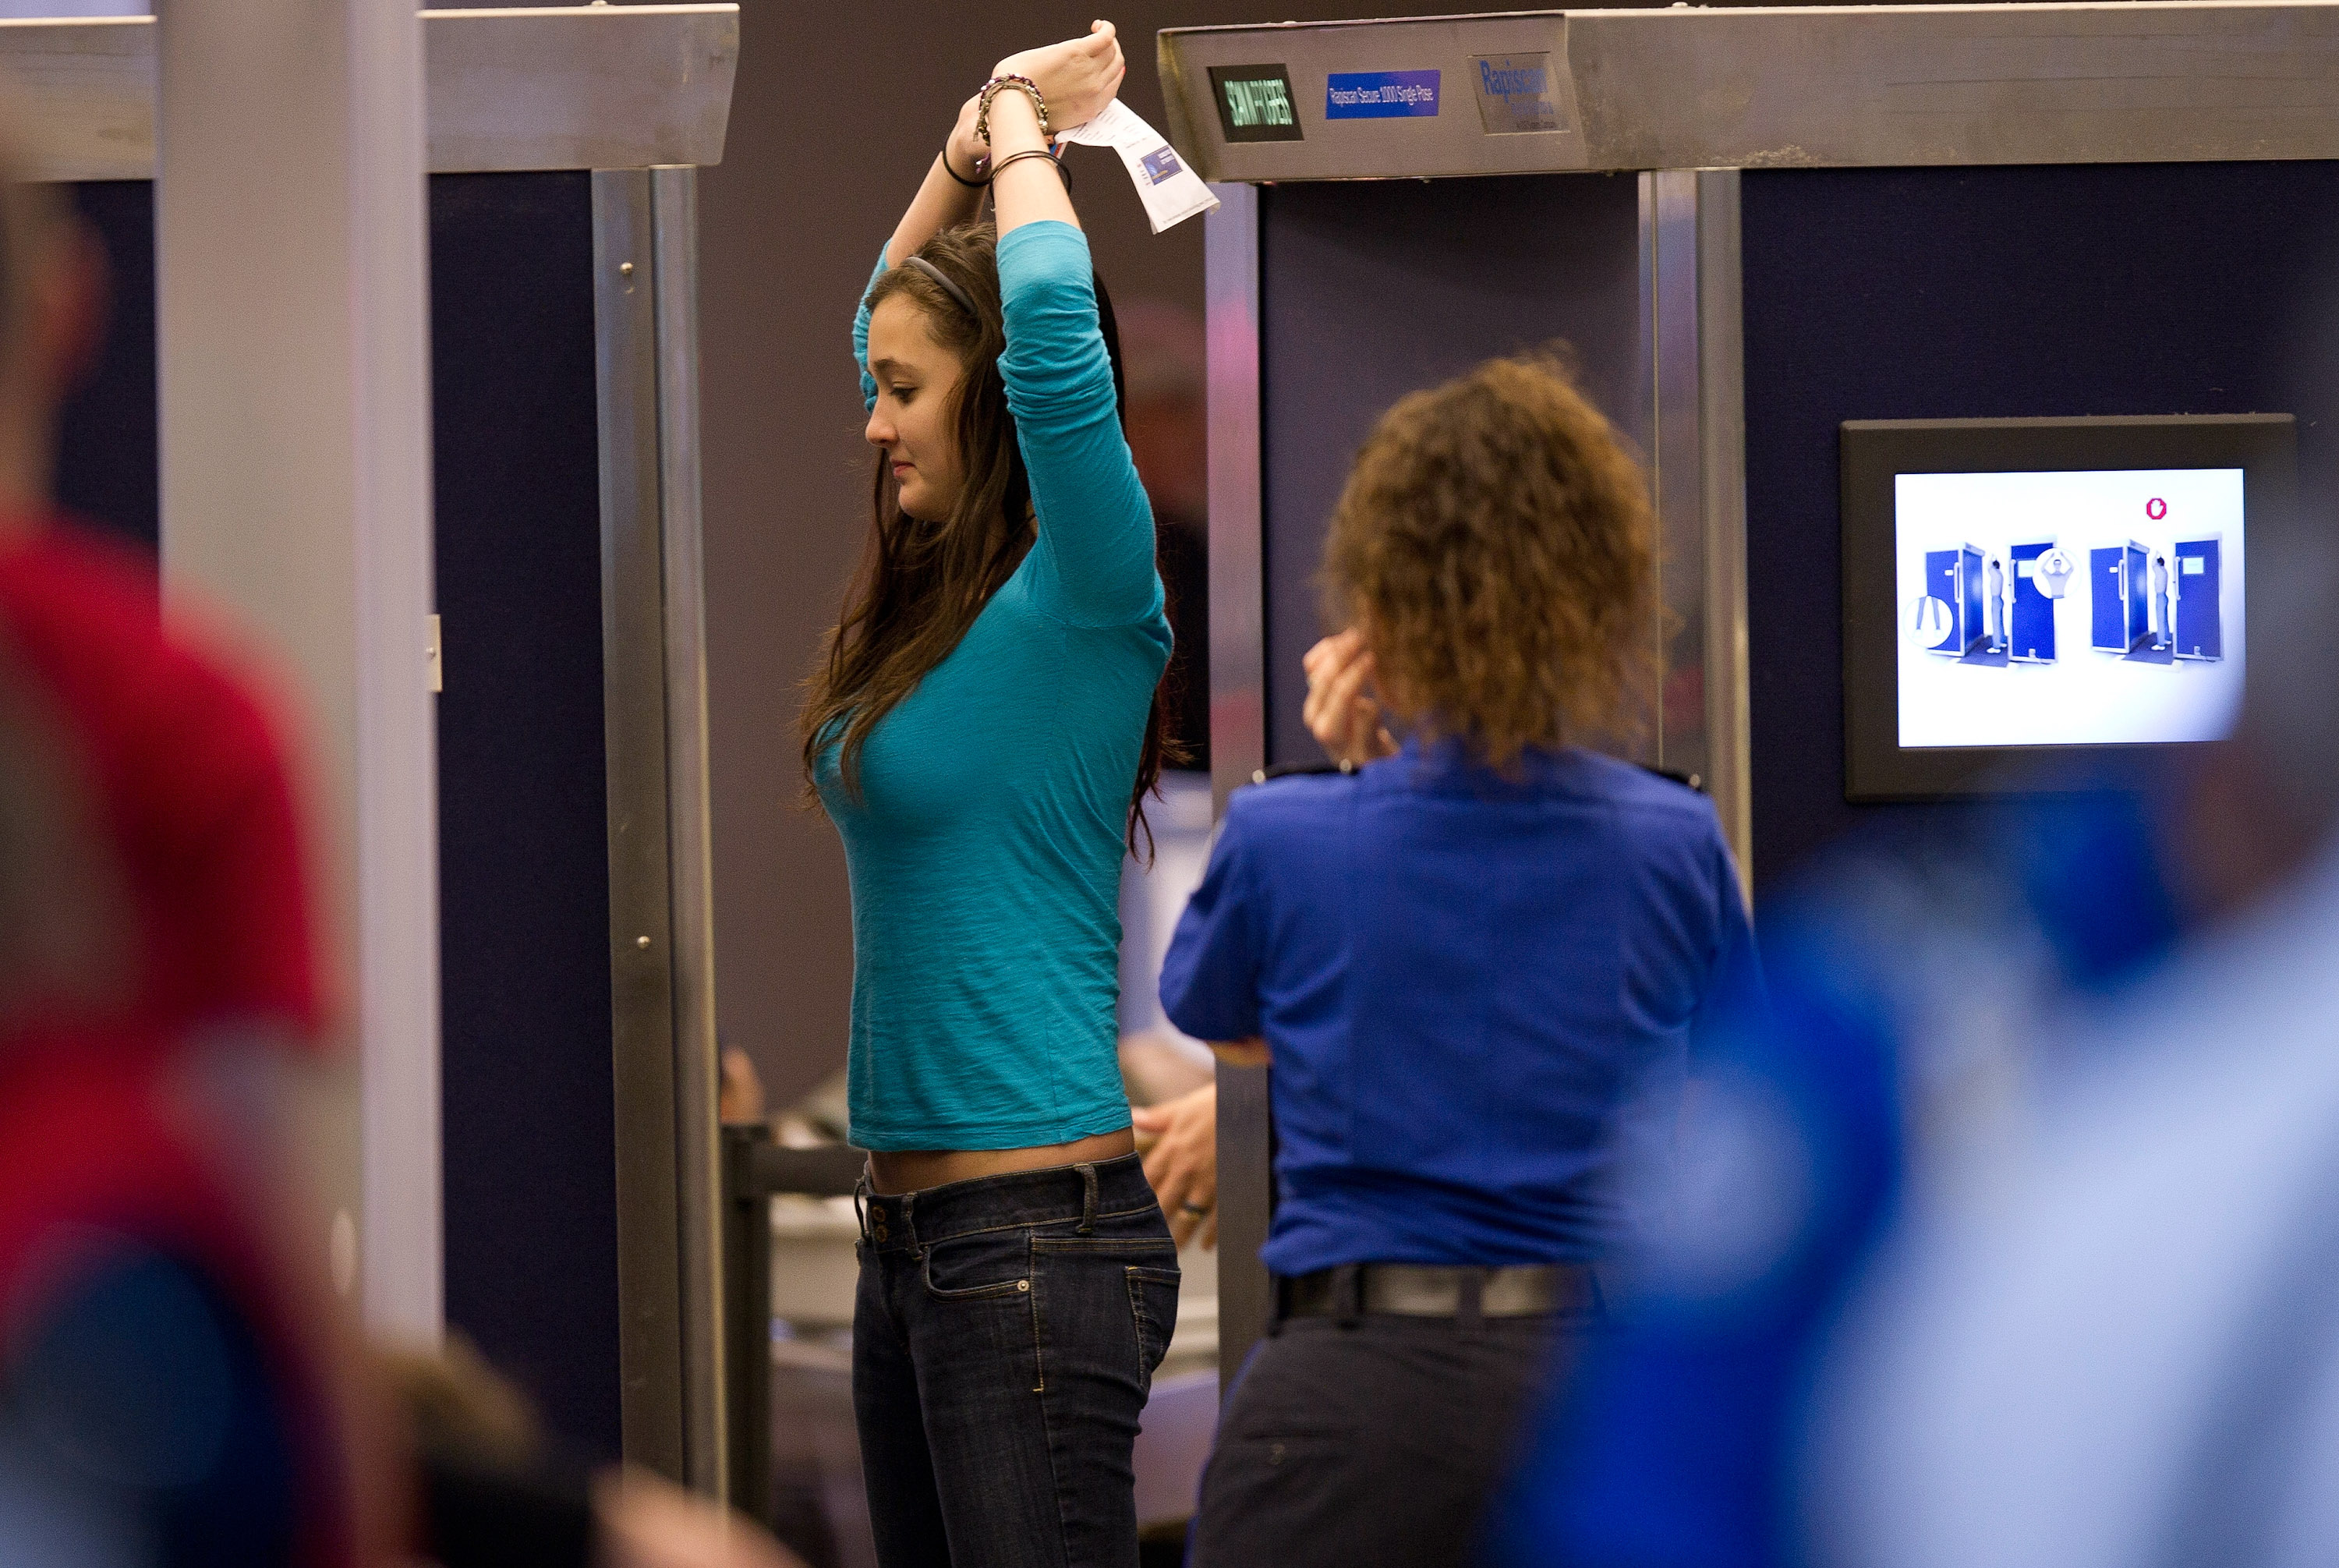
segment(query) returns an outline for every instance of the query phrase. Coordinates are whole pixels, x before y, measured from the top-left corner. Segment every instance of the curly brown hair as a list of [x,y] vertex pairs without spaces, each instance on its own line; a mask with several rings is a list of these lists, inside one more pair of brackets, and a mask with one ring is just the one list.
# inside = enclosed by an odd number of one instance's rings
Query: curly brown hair
[[1640,725],[1656,682],[1653,523],[1645,479],[1636,461],[1553,352],[1488,360],[1453,382],[1406,396],[1383,415],[1359,452],[1331,523],[1320,579],[1331,623],[1359,626],[1372,653],[1382,701],[1428,735],[1457,736],[1487,764],[1507,768],[1527,747],[1627,738]]

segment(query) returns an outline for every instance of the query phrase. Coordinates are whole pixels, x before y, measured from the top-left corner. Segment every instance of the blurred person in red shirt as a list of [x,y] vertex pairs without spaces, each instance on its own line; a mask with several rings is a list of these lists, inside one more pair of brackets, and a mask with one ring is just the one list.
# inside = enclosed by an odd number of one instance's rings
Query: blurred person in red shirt
[[[757,1533],[663,1484],[631,1475],[570,1484],[413,1447],[321,1276],[289,1239],[287,1191],[298,1190],[268,1072],[244,1067],[330,1054],[333,1000],[323,982],[293,770],[258,673],[222,637],[162,613],[155,561],[59,518],[49,495],[59,404],[100,340],[105,291],[103,256],[52,192],[14,179],[0,151],[0,1561],[67,1564],[377,1564],[424,1553],[444,1561],[777,1568],[787,1560]],[[450,1481],[466,1507],[445,1508]]]
[[402,1509],[398,1475],[321,1282],[285,1264],[269,1159],[192,1062],[213,1038],[313,1043],[324,1029],[292,794],[270,722],[226,663],[163,626],[153,561],[58,523],[48,498],[58,402],[97,344],[104,272],[92,241],[47,189],[0,180],[0,1557],[64,1563],[366,1563],[387,1560]]

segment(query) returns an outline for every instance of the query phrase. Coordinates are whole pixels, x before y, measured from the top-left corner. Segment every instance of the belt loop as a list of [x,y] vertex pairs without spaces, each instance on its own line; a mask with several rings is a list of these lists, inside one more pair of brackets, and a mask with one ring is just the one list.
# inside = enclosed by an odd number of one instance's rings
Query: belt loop
[[1484,1326],[1484,1291],[1491,1271],[1466,1267],[1457,1271],[1457,1291],[1456,1314],[1459,1326],[1464,1333],[1475,1333]]
[[1268,1320],[1265,1332],[1269,1338],[1278,1336],[1284,1321],[1289,1312],[1289,1277],[1278,1274],[1270,1275],[1270,1294]]
[[1083,1212],[1078,1229],[1080,1235],[1092,1234],[1099,1204],[1099,1181],[1094,1162],[1081,1162],[1074,1166],[1083,1179]]
[[901,1222],[912,1249],[916,1250],[919,1245],[913,1213],[916,1192],[913,1190],[901,1195]]
[[864,1169],[856,1178],[853,1198],[861,1242],[866,1246],[870,1241],[870,1231],[867,1211],[867,1202],[871,1190],[869,1173],[865,1163]]
[[1363,1316],[1364,1277],[1362,1265],[1346,1265],[1336,1268],[1333,1287],[1338,1308],[1337,1321],[1342,1329],[1355,1329]]

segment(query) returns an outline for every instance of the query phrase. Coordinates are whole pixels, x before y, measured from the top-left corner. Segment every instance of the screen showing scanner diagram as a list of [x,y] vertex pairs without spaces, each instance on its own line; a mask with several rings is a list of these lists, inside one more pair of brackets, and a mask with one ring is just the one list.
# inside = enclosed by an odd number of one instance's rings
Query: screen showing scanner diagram
[[2034,746],[2173,743],[2216,739],[2228,732],[2239,710],[2243,678],[2245,537],[2244,471],[2237,468],[2034,472],[1902,473],[1895,478],[1895,573],[1898,590],[1899,744],[1902,748]]

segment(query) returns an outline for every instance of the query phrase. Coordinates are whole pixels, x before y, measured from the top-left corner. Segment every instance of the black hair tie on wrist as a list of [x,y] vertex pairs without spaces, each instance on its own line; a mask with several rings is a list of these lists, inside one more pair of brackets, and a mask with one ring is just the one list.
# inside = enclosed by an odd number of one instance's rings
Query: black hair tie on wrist
[[[980,178],[971,179],[958,174],[948,160],[947,146],[940,153],[942,165],[952,178],[964,187],[978,190],[983,189],[988,183],[987,179]],[[979,159],[976,165],[978,174],[982,173],[985,161]]]
[[919,271],[935,282],[972,317],[980,321],[981,314],[972,298],[964,288],[923,257],[913,255],[906,259],[903,264]]

